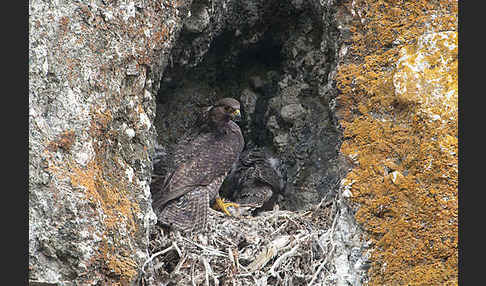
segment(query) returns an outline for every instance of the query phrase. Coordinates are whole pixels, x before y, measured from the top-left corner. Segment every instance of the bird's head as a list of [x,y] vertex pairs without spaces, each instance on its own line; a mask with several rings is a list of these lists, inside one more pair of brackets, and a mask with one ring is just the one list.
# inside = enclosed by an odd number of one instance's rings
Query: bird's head
[[236,121],[240,120],[241,117],[240,104],[238,100],[231,98],[225,98],[218,100],[214,105],[212,109],[213,109],[217,116],[216,120],[231,120]]

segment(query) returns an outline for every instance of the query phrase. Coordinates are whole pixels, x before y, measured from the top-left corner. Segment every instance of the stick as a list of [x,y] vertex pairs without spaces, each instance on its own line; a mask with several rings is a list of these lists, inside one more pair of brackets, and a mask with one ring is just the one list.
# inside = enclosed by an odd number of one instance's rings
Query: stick
[[325,267],[325,263],[326,264],[328,259],[331,255],[334,250],[335,246],[336,245],[333,245],[331,250],[319,267],[311,280],[311,282],[306,286],[311,286],[313,284],[321,270]]
[[274,277],[275,277],[278,275],[275,271],[275,270],[282,262],[284,260],[289,257],[293,256],[297,250],[297,249],[300,245],[301,244],[296,244],[291,250],[285,253],[278,258],[272,266],[270,270],[270,274]]
[[206,257],[202,256],[202,260],[205,268],[205,274],[206,284],[209,286],[209,276],[210,274],[213,279],[213,281],[215,286],[219,285],[219,282],[213,272],[212,269],[207,260]]
[[206,247],[188,239],[184,237],[180,237],[190,243],[195,245],[203,250],[207,251],[210,254],[223,257],[227,257],[227,255],[225,253],[215,249],[214,248]]
[[205,257],[203,256],[202,255],[202,260],[205,270],[205,277],[206,285],[209,286],[209,277],[210,267]]
[[173,249],[174,247],[172,246],[170,247],[169,247],[161,251],[154,254],[146,261],[144,263],[142,267],[142,271],[145,275],[144,267],[145,269],[146,264],[153,260],[154,258],[167,252]]
[[175,268],[173,273],[177,273],[181,270],[180,269],[187,258],[187,255],[184,254],[181,258],[179,262]]
[[194,279],[194,275],[195,263],[192,263],[191,270],[191,281],[193,286],[196,286]]
[[234,257],[232,251],[231,247],[228,247],[228,256],[232,264],[234,270],[236,271],[236,265]]

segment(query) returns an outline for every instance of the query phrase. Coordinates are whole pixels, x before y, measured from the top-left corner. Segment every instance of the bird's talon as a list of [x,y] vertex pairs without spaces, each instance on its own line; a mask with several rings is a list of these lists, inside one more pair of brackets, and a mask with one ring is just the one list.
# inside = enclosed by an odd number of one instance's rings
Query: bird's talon
[[239,204],[232,202],[224,202],[224,200],[220,198],[218,198],[216,199],[215,208],[219,209],[224,213],[229,216],[231,216],[231,214],[228,210],[227,208],[230,207],[234,207],[238,208],[239,206]]

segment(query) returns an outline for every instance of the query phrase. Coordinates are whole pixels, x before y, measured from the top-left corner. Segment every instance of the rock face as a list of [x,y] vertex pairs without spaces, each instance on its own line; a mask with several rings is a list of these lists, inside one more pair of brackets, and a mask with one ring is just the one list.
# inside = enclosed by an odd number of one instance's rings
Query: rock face
[[373,249],[369,273],[370,285],[456,285],[458,276],[458,251],[457,189],[458,185],[457,104],[458,97],[457,72],[457,1],[416,1],[405,7],[400,4],[383,1],[353,1],[351,5],[342,8],[340,14],[347,15],[339,25],[343,31],[349,31],[350,46],[344,45],[340,48],[343,54],[336,78],[340,93],[336,103],[336,113],[344,129],[345,141],[339,150],[354,159],[355,166],[343,183],[351,202],[356,203],[356,219],[368,234]]
[[[238,98],[242,105],[242,128],[247,150],[265,147],[278,160],[285,176],[285,187],[275,202],[283,210],[302,214],[308,211],[316,216],[327,208],[315,210],[315,205],[333,204],[332,226],[312,224],[309,230],[325,234],[326,252],[313,271],[296,280],[325,285],[363,285],[369,281],[372,286],[388,284],[409,285],[423,281],[430,286],[453,283],[457,277],[457,1],[414,1],[405,7],[380,0],[326,1],[203,0],[185,1],[96,1],[67,3],[32,0],[29,5],[29,281],[42,285],[135,285],[144,264],[145,281],[157,285],[154,267],[149,262],[149,232],[154,230],[156,218],[152,210],[149,185],[152,175],[163,175],[174,144],[198,119],[197,113],[224,96]],[[293,235],[294,227],[288,224],[285,235]]]
[[156,221],[152,211],[149,186],[155,130],[152,124],[155,116],[155,99],[161,74],[168,61],[167,52],[171,49],[186,13],[184,7],[169,1],[78,2],[29,1],[29,253],[29,280],[47,285],[105,285],[136,281],[140,264],[147,259],[148,229]]

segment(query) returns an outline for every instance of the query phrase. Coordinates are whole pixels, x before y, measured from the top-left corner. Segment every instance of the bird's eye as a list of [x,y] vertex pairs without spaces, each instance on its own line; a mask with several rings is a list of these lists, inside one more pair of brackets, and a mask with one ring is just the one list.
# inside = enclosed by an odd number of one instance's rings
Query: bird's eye
[[227,106],[224,107],[225,111],[225,112],[230,113],[234,112],[233,111],[233,109],[231,107]]

